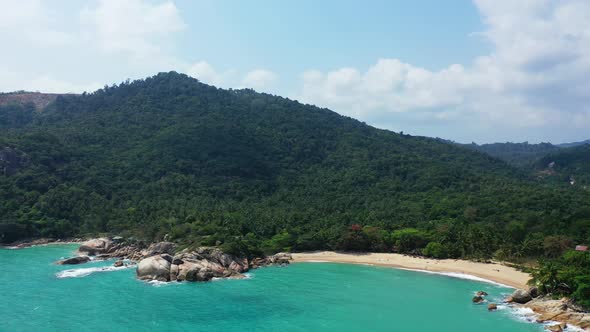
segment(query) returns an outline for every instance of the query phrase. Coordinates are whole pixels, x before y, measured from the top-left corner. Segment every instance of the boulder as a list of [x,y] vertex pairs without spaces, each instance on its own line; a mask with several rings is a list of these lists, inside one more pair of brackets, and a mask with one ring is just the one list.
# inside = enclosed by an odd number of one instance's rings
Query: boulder
[[123,261],[121,260],[116,261],[113,265],[115,267],[121,267],[125,265]]
[[61,265],[69,265],[82,264],[87,262],[91,260],[90,259],[88,256],[79,256],[75,257],[69,258],[63,260],[57,261],[56,264]]
[[475,296],[472,298],[472,302],[477,304],[482,303],[485,301],[483,297],[481,296]]
[[[178,273],[177,277],[176,277],[178,281],[208,281],[215,277],[223,277],[225,269],[214,262],[214,265],[206,261],[193,262],[185,261],[184,263],[178,266]],[[218,268],[215,267],[216,264]]]
[[529,293],[532,298],[535,298],[539,296],[539,292],[537,287],[530,287],[527,292]]
[[526,303],[532,300],[532,298],[528,291],[521,289],[516,289],[511,296],[513,302],[517,303],[522,304]]
[[487,296],[488,294],[487,292],[483,291],[479,291],[475,294],[478,296]]
[[92,255],[103,254],[108,252],[112,244],[112,240],[105,238],[99,238],[95,239],[92,239],[83,243],[78,249],[78,252],[83,254]]
[[147,280],[170,281],[170,273],[172,257],[163,253],[162,255],[157,255],[146,258],[140,261],[137,267],[137,277],[142,280]]
[[495,303],[491,303],[489,304],[488,305],[488,310],[491,311],[497,310],[497,305]]
[[151,245],[146,249],[141,252],[142,256],[147,258],[155,255],[164,254],[174,255],[176,250],[176,244],[175,244],[171,242],[158,242],[160,243],[155,243]]

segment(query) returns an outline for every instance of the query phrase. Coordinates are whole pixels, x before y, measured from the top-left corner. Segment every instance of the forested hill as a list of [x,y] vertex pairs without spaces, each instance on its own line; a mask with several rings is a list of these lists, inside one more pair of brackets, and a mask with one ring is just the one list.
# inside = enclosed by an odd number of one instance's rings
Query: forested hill
[[[587,242],[590,216],[589,192],[568,186],[547,186],[492,157],[432,139],[408,136],[374,128],[331,111],[250,90],[225,90],[206,85],[184,75],[171,72],[77,96],[60,96],[42,112],[33,112],[31,118],[13,123],[0,123],[0,229],[5,241],[22,236],[50,236],[59,237],[108,232],[153,239],[169,238],[189,244],[220,245],[231,251],[247,253],[284,250],[330,249],[417,252],[439,257],[488,257],[493,254],[508,257],[544,255],[568,246],[571,241]],[[558,245],[546,247],[544,240],[552,235]]]

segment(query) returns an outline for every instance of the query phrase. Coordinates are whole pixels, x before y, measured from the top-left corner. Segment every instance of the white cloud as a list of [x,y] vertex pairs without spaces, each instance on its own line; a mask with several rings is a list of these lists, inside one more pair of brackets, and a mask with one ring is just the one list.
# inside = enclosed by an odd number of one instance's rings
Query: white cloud
[[61,18],[60,13],[45,6],[39,0],[0,0],[0,37],[5,45],[24,44],[28,46],[42,47],[51,46],[62,46],[71,42],[72,38],[71,34],[61,30],[56,27],[57,23]]
[[264,91],[273,87],[277,80],[277,75],[271,71],[263,69],[256,69],[248,72],[242,80],[242,85],[248,88],[251,88],[257,90]]
[[[230,69],[220,72],[207,62],[205,61],[200,61],[191,65],[185,66],[179,70],[187,72],[186,74],[195,78],[204,83],[224,88],[232,88],[236,87],[239,80],[239,73],[234,69]],[[186,68],[185,70],[181,69]]]
[[590,127],[590,83],[587,79],[590,73],[590,2],[583,0],[550,1],[546,0],[514,1],[476,0],[476,4],[486,25],[486,31],[476,34],[492,42],[493,52],[475,59],[467,66],[454,64],[437,71],[432,71],[395,59],[380,59],[365,72],[354,68],[343,68],[328,72],[308,71],[302,75],[302,87],[299,98],[306,102],[327,106],[346,114],[364,119],[383,118],[392,113],[414,113],[419,112],[444,121],[462,116],[493,126],[531,127],[580,125],[583,120]]
[[164,52],[161,46],[167,37],[184,29],[185,25],[175,4],[169,0],[157,3],[140,0],[100,0],[97,7],[91,8],[85,8],[80,15],[81,23],[87,26],[91,38],[96,40],[101,50],[107,53],[127,53],[139,56],[150,56]]
[[[161,71],[176,70],[184,71],[188,66],[173,53],[177,35],[186,27],[175,4],[170,0],[101,0],[89,3],[72,2],[67,7],[57,2],[45,2],[37,0],[0,0],[0,38],[5,45],[10,45],[10,52],[0,52],[0,63],[6,67],[0,69],[0,90],[7,91],[23,89],[56,92],[82,92],[111,83],[119,82],[128,78],[142,78]],[[80,75],[80,67],[85,74]],[[43,61],[37,61],[41,55]]]
[[270,90],[274,90],[277,79],[277,75],[271,71],[264,69],[256,69],[241,75],[236,69],[228,69],[220,72],[207,62],[205,61],[199,61],[187,67],[186,72],[189,76],[196,78],[204,83],[224,88],[252,88],[256,90],[268,92]]

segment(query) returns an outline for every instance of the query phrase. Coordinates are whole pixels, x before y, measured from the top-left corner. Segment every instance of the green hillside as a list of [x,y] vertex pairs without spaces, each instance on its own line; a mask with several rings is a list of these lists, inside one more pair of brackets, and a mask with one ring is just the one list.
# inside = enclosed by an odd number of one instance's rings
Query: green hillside
[[[6,241],[25,236],[45,236],[62,237],[105,232],[131,235],[150,240],[168,237],[187,244],[222,245],[228,250],[249,253],[264,251],[326,249],[420,252],[437,257],[488,257],[494,255],[510,258],[551,254],[557,249],[545,240],[590,241],[590,193],[575,187],[547,184],[488,155],[428,138],[408,136],[381,130],[325,109],[250,90],[225,90],[206,85],[184,75],[171,72],[77,96],[60,96],[40,113],[27,106],[0,106],[0,220]],[[19,116],[18,107],[27,115]]]

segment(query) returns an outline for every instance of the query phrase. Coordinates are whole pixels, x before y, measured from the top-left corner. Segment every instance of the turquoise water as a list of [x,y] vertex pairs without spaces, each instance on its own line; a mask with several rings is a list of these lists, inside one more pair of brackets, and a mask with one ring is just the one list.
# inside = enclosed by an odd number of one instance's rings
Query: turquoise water
[[150,284],[136,280],[132,269],[93,273],[83,277],[59,278],[55,275],[63,270],[109,266],[112,262],[101,262],[75,266],[59,266],[52,264],[56,259],[71,255],[75,245],[54,245],[15,250],[0,249],[0,324],[0,331],[292,331],[542,331],[541,327],[516,319],[509,309],[489,313],[484,305],[472,305],[471,298],[476,290],[486,290],[493,299],[501,299],[510,289],[484,283],[416,272],[366,266],[324,263],[300,263],[285,267],[271,267],[253,271],[247,280],[221,280],[208,283],[192,283]]

